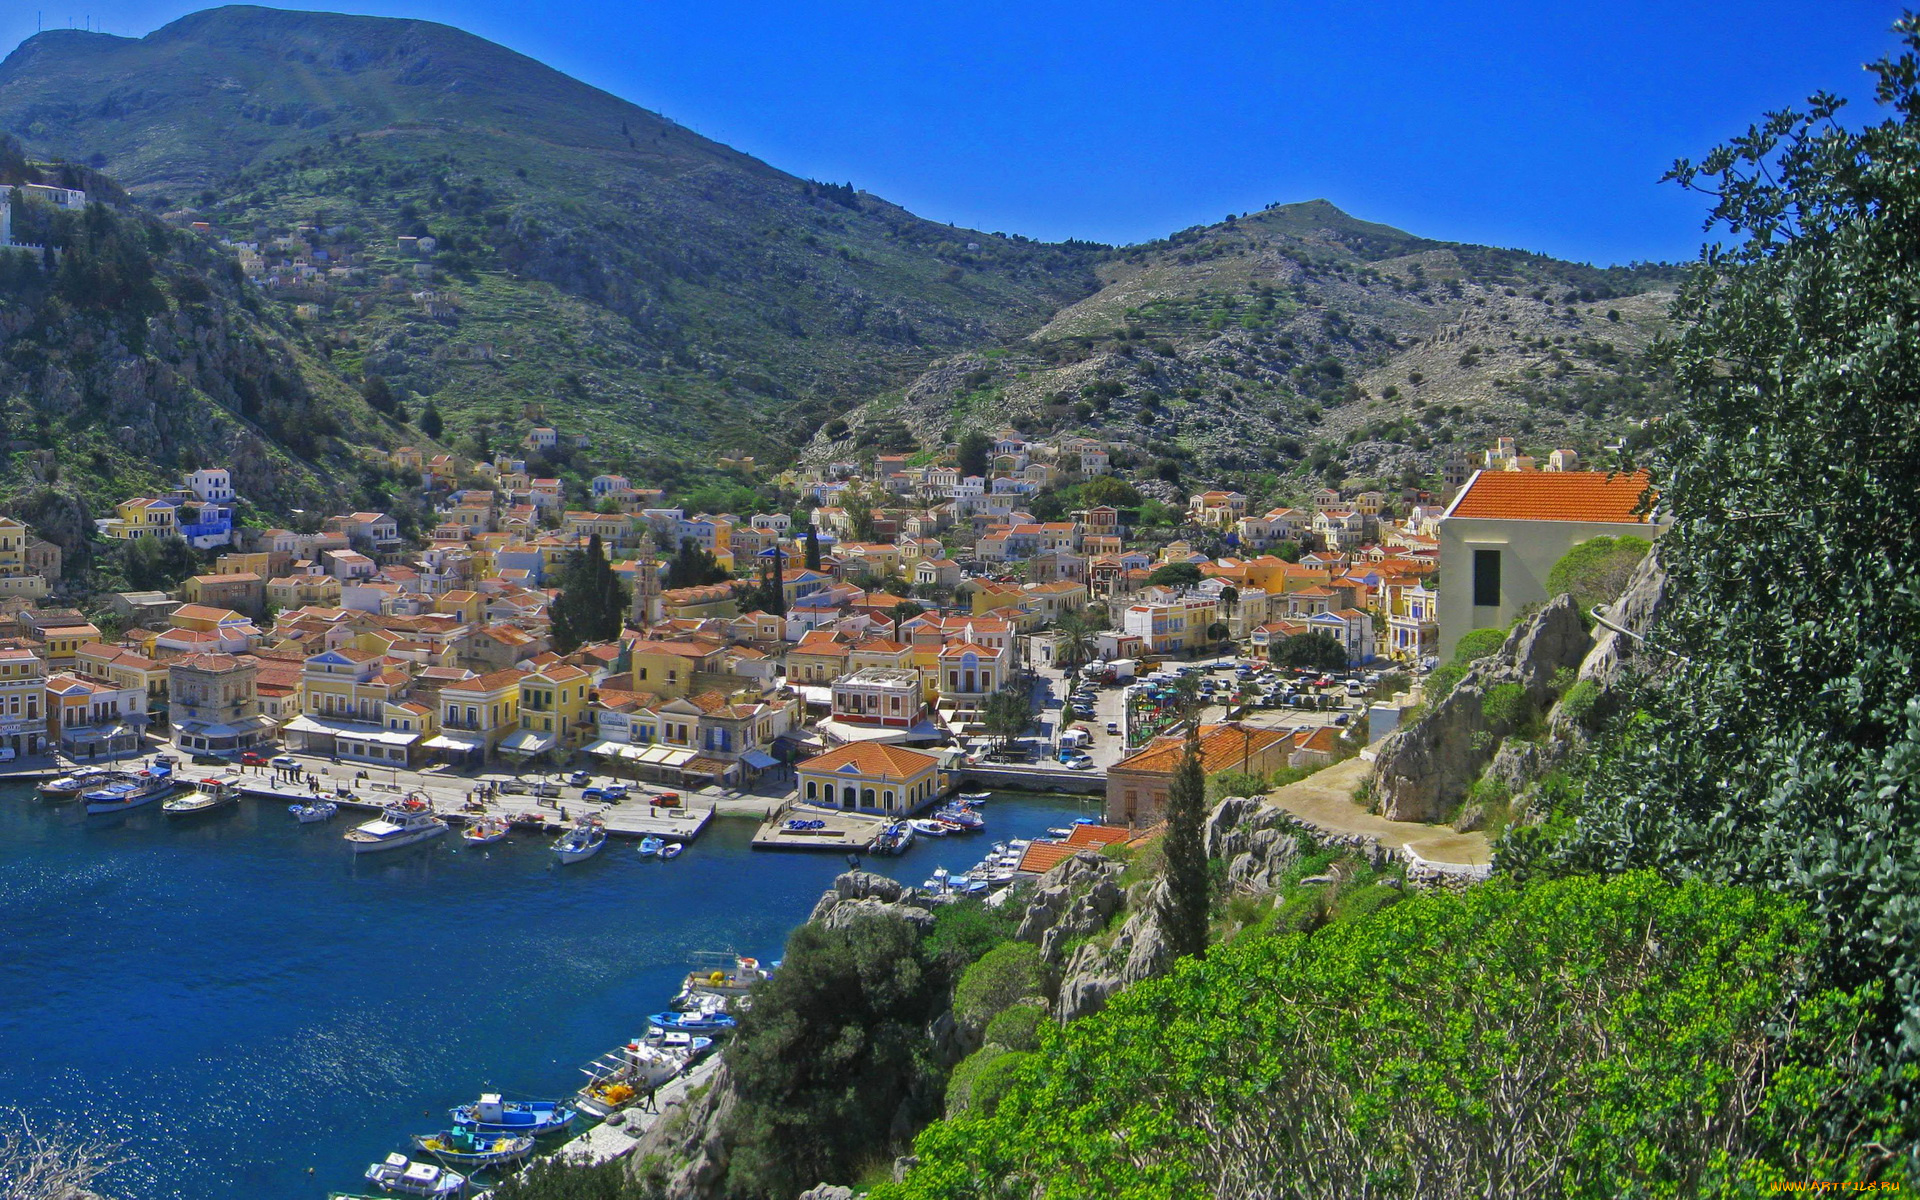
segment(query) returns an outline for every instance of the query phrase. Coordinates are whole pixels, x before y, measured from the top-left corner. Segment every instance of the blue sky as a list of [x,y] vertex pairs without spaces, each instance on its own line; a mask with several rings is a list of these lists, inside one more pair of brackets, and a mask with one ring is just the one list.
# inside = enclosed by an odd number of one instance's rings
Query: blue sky
[[[1692,258],[1701,243],[1702,201],[1656,180],[1677,155],[1696,157],[1761,114],[1825,88],[1872,107],[1862,63],[1891,51],[1898,4],[1869,0],[1566,3],[1483,0],[1398,4],[1382,0],[1246,3],[869,2],[693,3],[646,0],[354,0],[344,10],[445,21],[514,48],[798,175],[852,183],[932,219],[1036,237],[1135,242],[1275,202],[1325,198],[1355,215],[1432,237],[1514,246],[1592,262]],[[41,18],[135,37],[207,4],[174,0],[61,0]],[[0,45],[32,34],[38,0],[0,4]]]

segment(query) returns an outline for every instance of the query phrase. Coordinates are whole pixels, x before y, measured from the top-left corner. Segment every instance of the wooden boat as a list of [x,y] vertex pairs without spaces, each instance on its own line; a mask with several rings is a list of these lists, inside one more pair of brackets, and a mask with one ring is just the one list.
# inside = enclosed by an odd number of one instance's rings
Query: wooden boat
[[471,846],[484,846],[504,840],[509,833],[509,824],[505,818],[497,816],[490,816],[474,822],[466,827],[461,833],[462,841]]
[[769,978],[771,973],[762,970],[757,960],[749,957],[735,957],[734,969],[693,970],[686,978],[681,991],[669,1006],[678,1012],[704,1007],[700,999],[704,996],[717,996],[729,999],[747,995],[753,987]]
[[604,826],[597,821],[584,820],[565,833],[554,843],[553,850],[560,863],[564,865],[583,861],[596,855],[604,846],[607,836]]
[[133,779],[133,774],[99,767],[86,767],[75,770],[68,775],[40,782],[35,789],[40,798],[50,801],[65,801],[74,799],[85,791],[103,787],[112,782]]
[[575,1105],[590,1116],[601,1119],[625,1106],[650,1096],[660,1086],[678,1076],[686,1067],[686,1061],[641,1038],[630,1041],[621,1047],[600,1056],[581,1069],[589,1081],[575,1094]]
[[173,792],[178,785],[169,763],[156,759],[153,765],[127,780],[108,783],[104,787],[82,793],[88,814],[117,813],[158,801]]
[[404,1154],[392,1153],[381,1162],[370,1165],[365,1174],[367,1180],[383,1190],[427,1197],[455,1197],[465,1188],[467,1181],[463,1175],[445,1170],[435,1164],[410,1161]]
[[239,778],[234,776],[220,776],[202,780],[190,793],[165,800],[162,811],[169,817],[181,818],[194,816],[237,805],[241,795]]
[[536,1143],[534,1137],[478,1133],[471,1129],[456,1128],[431,1134],[413,1135],[411,1140],[415,1148],[443,1161],[469,1169],[482,1169],[506,1165],[518,1161],[531,1153]]
[[466,1127],[482,1133],[537,1137],[565,1129],[575,1118],[575,1111],[559,1101],[504,1101],[498,1093],[488,1093],[481,1096],[477,1102],[457,1107],[449,1113],[455,1128]]
[[951,831],[949,827],[941,821],[932,819],[914,819],[908,822],[911,829],[918,835],[930,837],[944,837]]

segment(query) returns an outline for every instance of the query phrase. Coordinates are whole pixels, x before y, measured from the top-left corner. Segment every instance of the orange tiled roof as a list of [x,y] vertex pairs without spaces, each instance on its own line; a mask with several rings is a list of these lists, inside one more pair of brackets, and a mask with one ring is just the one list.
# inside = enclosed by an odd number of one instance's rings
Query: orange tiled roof
[[1479,471],[1446,515],[1459,518],[1551,520],[1623,523],[1645,523],[1646,516],[1636,511],[1649,485],[1647,473],[1620,474],[1605,472],[1534,472]]
[[[1236,766],[1246,757],[1258,754],[1289,736],[1285,731],[1233,725],[1203,726],[1199,740],[1203,772],[1208,776]],[[1155,774],[1171,774],[1185,752],[1185,738],[1165,736],[1115,765],[1112,769]]]
[[800,763],[798,769],[813,772],[833,772],[851,763],[862,776],[907,779],[937,765],[939,760],[931,755],[902,747],[870,742],[855,742],[840,747]]

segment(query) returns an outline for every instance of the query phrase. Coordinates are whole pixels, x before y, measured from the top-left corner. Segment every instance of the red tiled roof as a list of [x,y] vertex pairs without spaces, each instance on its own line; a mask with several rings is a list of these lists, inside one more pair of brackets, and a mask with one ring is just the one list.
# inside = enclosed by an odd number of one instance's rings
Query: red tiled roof
[[1623,523],[1645,523],[1648,517],[1636,511],[1649,486],[1647,473],[1620,474],[1605,472],[1536,472],[1482,471],[1477,473],[1446,515],[1455,518],[1549,520]]
[[939,760],[931,755],[902,747],[870,742],[855,742],[834,749],[798,764],[798,769],[814,773],[833,772],[851,763],[862,776],[907,779],[937,765]]

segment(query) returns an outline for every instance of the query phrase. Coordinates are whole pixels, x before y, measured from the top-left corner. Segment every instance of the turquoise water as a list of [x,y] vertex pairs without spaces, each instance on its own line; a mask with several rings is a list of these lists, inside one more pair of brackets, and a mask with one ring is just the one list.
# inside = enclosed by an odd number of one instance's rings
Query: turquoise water
[[[107,1192],[125,1200],[200,1200],[219,1196],[320,1198],[330,1189],[355,1189],[366,1164],[405,1144],[406,1135],[444,1127],[445,1110],[487,1089],[525,1097],[570,1094],[582,1063],[644,1029],[645,1014],[662,1009],[697,951],[732,949],[770,960],[840,869],[840,855],[751,852],[752,821],[723,819],[675,862],[642,860],[622,841],[586,863],[558,869],[544,841],[521,838],[473,852],[450,840],[355,860],[340,837],[353,821],[299,827],[279,804],[256,800],[183,826],[156,809],[89,819],[75,804],[44,805],[18,784],[0,788],[0,1101],[124,1142],[132,1159],[109,1178]],[[921,841],[905,856],[865,864],[916,885],[941,866],[972,866],[993,839],[1032,836],[1083,812],[1078,801],[1002,793],[988,807],[987,835]]]

